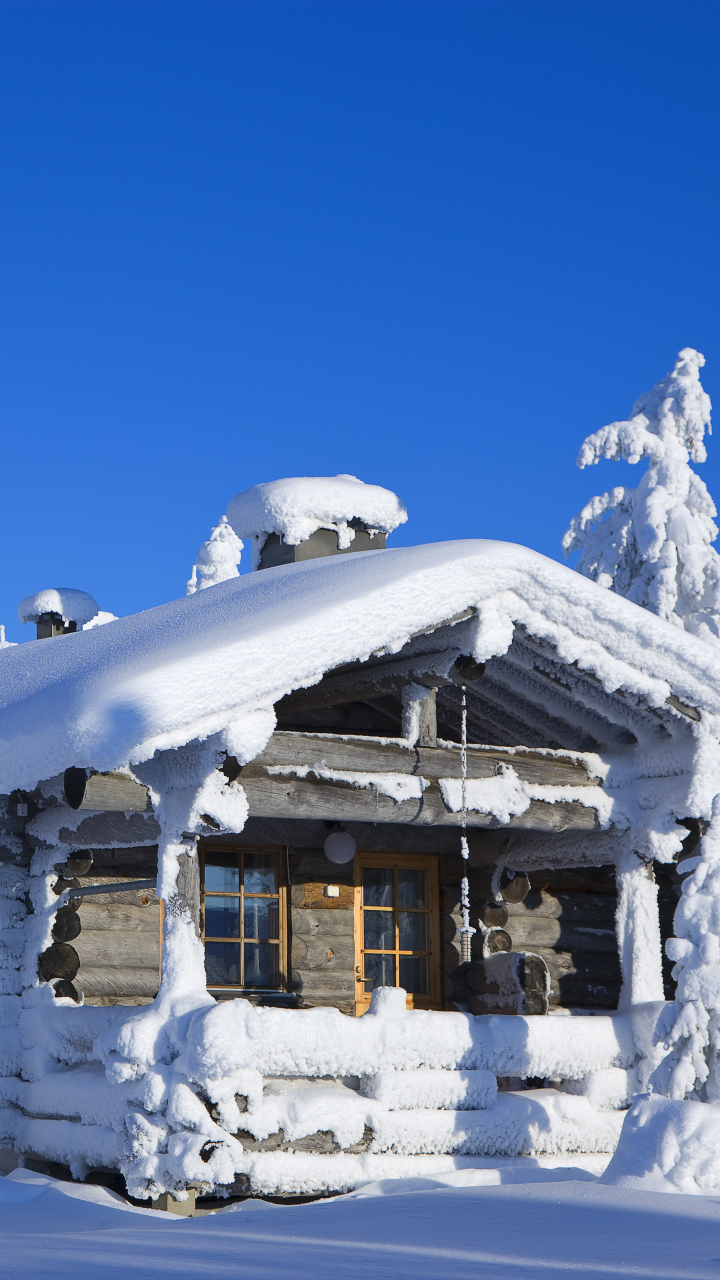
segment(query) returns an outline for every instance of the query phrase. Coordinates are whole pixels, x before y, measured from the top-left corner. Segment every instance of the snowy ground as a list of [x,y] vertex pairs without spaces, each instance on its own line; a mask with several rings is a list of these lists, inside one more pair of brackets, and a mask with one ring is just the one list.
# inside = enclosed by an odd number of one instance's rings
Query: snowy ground
[[[162,1280],[166,1277],[228,1276],[267,1280],[472,1280],[484,1275],[497,1280],[551,1280],[555,1277],[651,1277],[655,1280],[689,1280],[720,1276],[720,1198],[635,1191],[590,1181],[547,1181],[422,1189],[428,1182],[381,1184],[332,1200],[291,1207],[251,1201],[213,1216],[185,1220],[150,1210],[132,1211],[101,1189],[61,1183],[21,1170],[0,1181],[0,1240],[4,1276],[49,1280],[121,1280]],[[537,1170],[537,1177],[553,1176],[550,1170]]]

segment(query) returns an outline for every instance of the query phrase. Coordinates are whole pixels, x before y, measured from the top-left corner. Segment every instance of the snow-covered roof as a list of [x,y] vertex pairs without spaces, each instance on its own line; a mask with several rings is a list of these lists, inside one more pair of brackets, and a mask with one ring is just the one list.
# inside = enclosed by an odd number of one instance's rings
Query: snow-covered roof
[[[650,707],[664,708],[669,696],[714,715],[720,714],[720,654],[703,642],[540,554],[512,543],[467,540],[312,560],[230,580],[211,589],[48,645],[29,644],[3,650],[0,698],[0,792],[30,786],[73,765],[107,770],[149,758],[156,749],[174,747],[224,730],[240,736],[248,714],[271,706],[289,691],[315,684],[329,669],[383,652],[396,653],[413,637],[470,612],[462,645],[470,644],[477,661],[505,662],[517,628],[536,645],[548,646],[568,669],[586,671],[599,700],[606,691],[623,690],[628,706],[639,698]],[[524,676],[521,670],[513,685],[520,708]]]
[[393,492],[376,485],[367,484],[350,475],[341,474],[334,477],[303,477],[282,479],[257,485],[235,496],[228,505],[228,520],[238,537],[264,539],[271,533],[281,534],[286,543],[297,546],[320,528],[329,528],[338,531],[340,549],[347,549],[354,538],[354,530],[348,527],[348,522],[354,519],[362,521],[369,529],[389,533],[407,520],[407,512],[403,503]]
[[49,588],[35,593],[25,598],[18,607],[18,616],[23,623],[37,622],[41,615],[51,613],[59,614],[65,623],[73,621],[80,625],[88,622],[100,613],[100,607],[90,594],[80,590],[62,587],[60,588]]

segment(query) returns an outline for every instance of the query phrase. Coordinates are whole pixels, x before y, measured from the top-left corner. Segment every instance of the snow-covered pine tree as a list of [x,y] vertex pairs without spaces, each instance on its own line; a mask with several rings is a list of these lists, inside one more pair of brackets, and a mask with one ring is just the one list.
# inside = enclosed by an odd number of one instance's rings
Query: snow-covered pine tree
[[193,567],[191,577],[187,584],[187,595],[239,576],[238,565],[243,547],[243,543],[237,536],[227,521],[227,517],[223,514],[218,525],[213,527],[210,538],[200,548],[196,563]]
[[708,642],[720,645],[720,557],[711,545],[719,533],[714,521],[717,511],[707,489],[689,463],[706,461],[704,433],[710,430],[711,401],[701,386],[699,371],[706,361],[699,352],[687,347],[680,352],[673,371],[637,400],[629,420],[610,424],[586,438],[577,460],[581,469],[604,458],[635,463],[646,457],[649,466],[636,489],[618,487],[592,499],[572,522],[562,541],[566,556],[582,547],[577,571]]

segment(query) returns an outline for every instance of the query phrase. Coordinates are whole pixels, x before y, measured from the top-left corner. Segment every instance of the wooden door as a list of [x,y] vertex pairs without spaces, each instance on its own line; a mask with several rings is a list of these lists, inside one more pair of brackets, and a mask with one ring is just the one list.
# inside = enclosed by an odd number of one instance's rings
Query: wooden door
[[379,986],[402,986],[407,991],[407,1008],[440,1009],[441,1003],[438,875],[437,859],[431,856],[378,853],[359,853],[355,859],[355,958],[356,1014],[361,1015],[369,1006],[372,990]]

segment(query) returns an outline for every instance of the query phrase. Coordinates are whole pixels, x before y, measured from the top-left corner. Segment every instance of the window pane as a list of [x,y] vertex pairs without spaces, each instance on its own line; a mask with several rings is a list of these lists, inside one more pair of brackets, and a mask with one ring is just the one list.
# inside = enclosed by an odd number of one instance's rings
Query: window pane
[[246,944],[244,950],[245,967],[244,980],[244,985],[249,988],[254,987],[275,988],[279,986],[279,947],[275,945],[263,943],[259,944]]
[[244,890],[249,893],[274,893],[278,892],[277,875],[277,857],[271,854],[245,852],[244,857],[244,874],[243,878]]
[[245,938],[268,939],[277,939],[279,935],[279,905],[277,899],[250,898],[246,897],[244,901],[244,934]]
[[211,937],[218,937],[239,938],[240,931],[239,902],[239,897],[209,897],[205,897],[205,935]]
[[212,892],[238,892],[240,887],[239,878],[238,859],[236,854],[213,853],[205,855],[205,890]]
[[404,869],[398,869],[398,906],[410,908],[427,908],[427,876],[425,871]]
[[427,950],[427,915],[423,912],[399,912],[399,950],[422,951]]
[[427,994],[429,990],[428,977],[428,957],[406,957],[400,956],[400,980],[399,985],[404,988],[407,992],[415,994]]
[[364,911],[364,948],[373,950],[394,949],[395,945],[394,913],[390,911]]
[[394,877],[393,868],[365,867],[363,871],[363,899],[365,905],[393,907]]
[[364,988],[367,993],[378,987],[396,985],[395,976],[395,955],[365,955],[365,977]]
[[207,982],[212,985],[239,984],[240,976],[239,955],[240,951],[239,944],[216,942],[206,942],[205,947],[205,963]]

